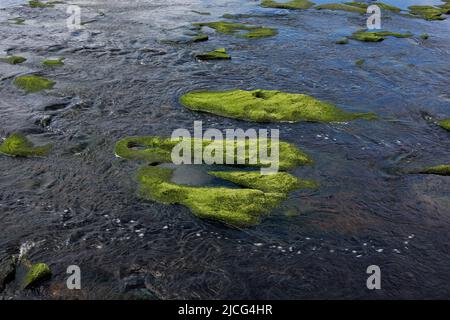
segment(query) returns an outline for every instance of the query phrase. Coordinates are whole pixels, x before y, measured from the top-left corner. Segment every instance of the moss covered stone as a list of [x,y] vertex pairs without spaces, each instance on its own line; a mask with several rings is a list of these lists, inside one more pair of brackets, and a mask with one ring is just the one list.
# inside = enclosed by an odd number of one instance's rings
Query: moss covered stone
[[323,102],[305,94],[300,94],[286,93],[274,90],[255,90],[251,91],[239,90],[231,90],[227,91],[196,91],[185,94],[180,99],[181,104],[192,110],[207,112],[222,116],[252,121],[263,122],[288,122],[309,121],[332,122],[340,122],[352,120],[360,118],[369,119],[375,119],[374,114],[358,114],[346,112],[329,103]]
[[419,170],[418,173],[427,174],[433,174],[437,175],[450,176],[450,165],[440,165],[438,166],[430,167]]
[[2,153],[10,156],[19,157],[43,156],[49,152],[52,146],[50,144],[48,145],[36,147],[24,136],[20,134],[13,134],[6,138],[0,146],[0,153]]
[[40,8],[53,7],[55,3],[51,2],[43,2],[36,0],[32,0],[28,3],[31,8]]
[[[181,140],[172,140],[168,138],[154,137],[132,137],[123,139],[116,143],[115,154],[119,157],[131,160],[139,160],[146,161],[153,164],[162,163],[168,163],[172,162],[171,156],[172,150]],[[301,165],[312,164],[311,158],[293,145],[283,141],[279,141],[279,168],[283,170],[297,167]],[[237,141],[231,141],[223,140],[224,157],[223,161],[225,164],[226,156],[226,150],[232,148],[228,145],[232,146],[235,157],[235,163],[241,162],[249,165],[250,161],[248,149],[251,144],[251,140],[247,140],[245,144],[246,151],[244,155],[245,159],[237,158],[237,151],[238,145]],[[202,143],[203,149],[213,143],[213,140],[202,139]],[[253,166],[262,167],[266,165],[258,158]],[[190,139],[193,150],[196,139]],[[270,139],[267,147],[269,151],[271,150]]]
[[320,10],[329,10],[338,11],[336,10],[343,11],[365,14],[367,9],[359,7],[341,3],[330,3],[328,4],[324,4],[316,6],[315,9]]
[[10,21],[17,25],[24,25],[25,23],[25,19],[19,18],[11,18],[13,19],[8,19],[8,21]]
[[446,11],[445,9],[437,7],[431,6],[421,6],[418,5],[414,6],[410,6],[408,7],[410,14],[422,18],[426,20],[443,20],[446,18],[442,16]]
[[23,57],[19,56],[9,56],[5,58],[1,58],[0,61],[2,61],[13,65],[22,63],[26,61],[27,59]]
[[258,223],[262,217],[268,214],[271,209],[285,199],[285,195],[280,193],[265,193],[259,190],[251,189],[239,189],[204,187],[191,187],[179,185],[170,182],[173,170],[168,168],[164,168],[151,166],[147,166],[140,169],[138,175],[138,179],[140,183],[140,194],[143,198],[159,202],[165,204],[181,204],[191,209],[191,210],[197,217],[209,219],[218,220],[235,227],[247,227]]
[[192,42],[203,42],[209,40],[209,36],[206,34],[199,34],[197,35],[192,38]]
[[228,54],[227,53],[225,48],[220,48],[213,51],[201,54],[196,55],[197,58],[201,60],[216,60],[227,59],[231,59],[231,56]]
[[22,288],[26,289],[35,286],[40,283],[40,282],[50,278],[52,274],[50,269],[47,264],[43,263],[37,263],[31,266],[31,267],[25,276],[22,282]]
[[401,12],[401,8],[380,2],[371,2],[370,4],[362,2],[345,2],[346,5],[355,6],[353,7],[358,7],[362,8],[366,10],[369,6],[370,5],[376,5],[382,9],[393,12],[397,13]]
[[360,30],[355,32],[349,37],[352,39],[365,42],[379,42],[384,41],[386,37],[407,38],[412,36],[412,34],[408,33],[398,33],[387,31],[372,31]]
[[47,59],[42,62],[42,64],[46,66],[53,67],[63,66],[64,64],[64,58],[59,58],[57,59]]
[[279,2],[271,0],[264,0],[260,3],[262,7],[270,8],[285,9],[289,9],[296,10],[307,9],[311,8],[314,4],[313,2],[306,0],[294,0],[286,2]]
[[285,172],[280,172],[269,175],[263,175],[258,171],[211,171],[210,174],[222,179],[227,180],[244,187],[260,190],[266,192],[287,193],[293,190],[307,188],[317,188],[317,183],[313,181],[301,179]]
[[26,75],[24,76],[19,76],[15,78],[14,82],[16,86],[24,90],[28,93],[33,93],[41,91],[47,89],[52,89],[55,84],[55,82],[39,76],[33,75]]
[[220,22],[214,22],[194,23],[193,25],[196,27],[209,27],[215,29],[217,32],[246,38],[261,38],[273,36],[277,34],[277,30],[272,28],[257,26],[235,23],[219,21]]
[[337,44],[341,45],[348,44],[349,42],[348,38],[345,37],[345,38],[340,39],[335,42]]
[[364,65],[365,61],[364,59],[359,59],[355,61],[355,64],[360,67],[363,65]]
[[450,131],[450,119],[444,119],[446,120],[442,120],[439,122],[439,126],[440,126],[445,129],[449,131]]

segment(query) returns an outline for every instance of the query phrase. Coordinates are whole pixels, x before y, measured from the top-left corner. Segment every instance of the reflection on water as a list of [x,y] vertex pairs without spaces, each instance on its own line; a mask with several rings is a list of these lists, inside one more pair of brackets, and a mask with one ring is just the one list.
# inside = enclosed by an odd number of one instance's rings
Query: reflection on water
[[[336,46],[335,41],[366,25],[359,15],[330,12],[273,10],[260,8],[257,1],[163,0],[109,1],[79,0],[83,21],[91,21],[75,34],[67,32],[65,5],[45,10],[17,7],[0,10],[0,51],[28,58],[22,65],[0,64],[0,138],[14,131],[24,132],[39,144],[54,143],[54,149],[47,158],[17,159],[0,156],[0,258],[19,251],[22,243],[36,243],[28,252],[33,261],[47,262],[57,275],[40,290],[26,292],[7,289],[3,296],[22,298],[120,298],[248,299],[291,298],[448,298],[450,275],[448,271],[450,232],[450,184],[449,177],[405,175],[398,170],[447,163],[450,156],[450,135],[435,124],[438,119],[449,118],[450,41],[448,35],[450,20],[434,22],[394,15],[383,21],[385,29],[415,34],[409,39],[390,38],[380,43],[353,42]],[[202,120],[205,128],[279,128],[281,138],[301,148],[315,159],[314,165],[295,169],[292,174],[320,182],[319,190],[296,190],[258,226],[242,230],[230,229],[218,223],[197,219],[186,207],[140,200],[134,175],[141,163],[114,158],[114,143],[127,136],[154,135],[169,137],[174,129],[185,128],[191,131],[194,120]],[[177,101],[187,91],[203,89],[219,90],[234,89],[276,89],[309,94],[353,112],[376,112],[379,120],[335,124],[312,123],[254,124],[186,110]],[[248,13],[264,13],[237,21],[278,28],[278,36],[262,39],[245,39],[203,30],[210,35],[206,43],[180,44],[163,42],[191,32],[191,22],[216,20],[225,13]],[[54,90],[28,95],[14,88],[14,76],[34,72],[57,82]],[[205,168],[177,168],[174,182],[195,185],[222,185],[224,181],[212,181]],[[75,293],[64,289],[58,276],[74,263],[83,271],[83,291]],[[384,289],[377,293],[366,290],[366,268],[373,264],[381,265]],[[233,56],[230,61],[198,62],[194,54],[224,47]],[[42,68],[42,59],[64,56],[64,67]],[[12,17],[22,17],[26,23],[20,26],[5,21]],[[200,15],[191,10],[206,11],[212,15]],[[354,65],[358,59],[366,60],[363,66]],[[431,35],[427,41],[419,36],[425,33]]]

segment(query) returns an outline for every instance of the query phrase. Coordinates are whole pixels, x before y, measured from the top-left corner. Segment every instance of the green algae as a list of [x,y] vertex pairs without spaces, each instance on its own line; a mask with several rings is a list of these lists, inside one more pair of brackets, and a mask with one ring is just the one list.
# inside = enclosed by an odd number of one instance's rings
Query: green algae
[[395,6],[389,5],[382,2],[372,2],[369,4],[361,2],[345,2],[346,5],[348,5],[365,9],[366,9],[366,11],[370,4],[371,5],[376,5],[382,9],[396,13],[400,13],[402,9]]
[[22,89],[28,93],[34,93],[47,89],[52,89],[55,84],[55,82],[39,76],[33,75],[27,75],[23,76],[19,76],[15,78],[14,83],[16,86]]
[[271,209],[285,199],[285,195],[278,193],[265,193],[259,190],[249,189],[234,189],[218,187],[191,187],[175,184],[170,182],[173,170],[168,168],[164,168],[151,166],[145,166],[139,170],[137,177],[140,184],[139,195],[145,199],[159,202],[165,204],[180,204],[190,208],[191,212],[199,218],[217,220],[234,227],[246,227],[260,223],[261,218],[267,215]]
[[267,8],[287,9],[296,10],[303,10],[311,8],[314,4],[313,2],[306,0],[294,0],[286,2],[279,2],[271,0],[264,0],[261,2],[261,6]]
[[[173,140],[169,138],[164,138],[153,136],[146,136],[142,137],[133,137],[122,139],[116,143],[115,154],[119,157],[131,160],[137,160],[146,161],[151,164],[168,163],[172,162],[171,154],[174,147],[179,144],[182,139]],[[303,165],[312,164],[312,159],[293,145],[283,141],[279,141],[279,168],[282,170],[293,168]],[[226,163],[226,150],[233,150],[235,156],[234,163],[243,163],[250,166],[250,157],[249,148],[252,144],[253,140],[247,140],[245,143],[245,153],[243,157],[239,156],[237,150],[238,146],[238,142],[225,140],[219,142],[212,140],[202,139],[201,143],[203,148],[209,147],[212,143],[222,143],[224,154],[223,163]],[[252,166],[263,167],[267,165],[258,157]],[[189,139],[193,150],[197,139]],[[267,146],[269,153],[271,150],[271,142],[270,138]]]
[[263,38],[273,36],[277,34],[277,30],[272,28],[257,26],[235,23],[219,21],[218,22],[214,22],[194,23],[193,25],[196,27],[209,27],[216,30],[216,32],[229,35],[233,35],[238,37],[251,38]]
[[180,99],[181,104],[191,110],[207,112],[222,116],[244,120],[260,122],[293,122],[304,121],[327,122],[341,122],[353,120],[360,118],[367,119],[373,119],[377,117],[373,114],[362,114],[346,112],[329,103],[323,102],[305,94],[300,94],[286,93],[274,90],[255,90],[251,91],[239,90],[230,90],[228,91],[196,91],[185,94]]
[[8,19],[8,21],[10,21],[17,25],[24,25],[25,23],[25,19],[19,18],[11,18],[13,19]]
[[386,39],[386,37],[407,38],[412,36],[412,34],[408,33],[398,33],[387,31],[372,31],[360,30],[355,32],[349,37],[352,39],[365,42],[380,42]]
[[42,8],[53,7],[55,3],[49,2],[45,3],[38,0],[32,0],[27,4],[32,8]]
[[206,34],[199,34],[195,36],[194,36],[192,40],[192,42],[202,42],[207,41],[209,40],[209,36]]
[[191,12],[201,15],[205,16],[210,15],[212,14],[208,12],[204,12],[195,10],[191,10]]
[[364,65],[365,61],[364,59],[360,59],[356,60],[355,64],[360,67],[363,65]]
[[286,172],[280,172],[269,175],[261,175],[261,173],[257,171],[213,171],[208,173],[219,178],[230,181],[238,185],[248,188],[260,190],[266,192],[287,193],[296,189],[315,188],[318,186],[316,182],[298,178]]
[[50,269],[47,264],[43,263],[37,263],[31,266],[31,267],[25,276],[22,282],[22,287],[23,289],[27,289],[35,286],[41,282],[42,281],[47,279],[51,277],[52,274]]
[[42,62],[43,65],[50,67],[56,67],[63,66],[64,64],[64,62],[63,62],[65,58],[59,58],[57,59],[47,59]]
[[231,56],[228,54],[227,53],[225,48],[220,48],[213,51],[201,54],[196,55],[197,58],[201,60],[216,60],[227,59],[231,59]]
[[320,10],[329,10],[338,11],[336,10],[343,11],[352,12],[364,14],[366,13],[366,9],[357,6],[347,5],[349,4],[335,3],[330,3],[328,4],[324,4],[316,6],[315,9]]
[[0,61],[1,61],[14,65],[22,63],[26,61],[27,59],[23,57],[19,56],[9,56],[5,58],[1,58]]
[[450,119],[444,119],[446,120],[442,120],[439,122],[439,126],[449,131],[450,131]]
[[442,16],[446,11],[445,9],[431,6],[421,6],[417,5],[415,6],[410,6],[408,7],[410,14],[422,18],[426,20],[442,20],[446,19]]
[[348,44],[349,42],[348,38],[346,37],[341,39],[340,39],[335,42],[337,44],[341,45]]
[[450,165],[437,165],[439,166],[430,167],[419,170],[417,173],[426,174],[430,174],[446,176],[450,176]]
[[[237,171],[215,172],[208,173],[245,187],[244,189],[237,189],[222,187],[195,187],[176,184],[171,181],[174,169],[156,165],[163,163],[170,163],[172,150],[182,139],[172,140],[168,138],[156,137],[130,137],[119,141],[116,145],[116,155],[126,159],[147,161],[151,164],[143,167],[139,170],[136,176],[139,183],[139,194],[142,198],[165,204],[180,204],[189,208],[193,214],[201,218],[217,220],[234,227],[245,227],[257,224],[265,216],[276,206],[286,198],[289,191],[300,188],[312,188],[318,186],[314,182],[297,178],[287,173],[279,172],[272,175],[261,175],[259,171],[245,172]],[[296,147],[285,142],[279,142],[279,168],[284,170],[312,163],[311,159]],[[227,146],[231,145],[236,155],[237,142],[232,140],[227,141],[223,140],[223,151],[228,150]],[[221,141],[213,140],[201,140],[201,146],[206,147],[213,143],[221,143]],[[246,162],[249,158],[247,151],[242,166],[253,166]],[[193,149],[198,139],[187,139]],[[265,163],[258,160],[254,166],[264,167]],[[268,146],[269,151],[271,147],[271,141]],[[235,164],[237,159],[235,154]]]
[[427,34],[421,34],[420,37],[421,39],[425,40],[429,39],[430,36]]
[[24,136],[20,134],[12,134],[6,139],[3,142],[0,146],[0,153],[15,157],[22,157],[43,156],[49,152],[52,147],[50,144],[43,146],[36,147]]

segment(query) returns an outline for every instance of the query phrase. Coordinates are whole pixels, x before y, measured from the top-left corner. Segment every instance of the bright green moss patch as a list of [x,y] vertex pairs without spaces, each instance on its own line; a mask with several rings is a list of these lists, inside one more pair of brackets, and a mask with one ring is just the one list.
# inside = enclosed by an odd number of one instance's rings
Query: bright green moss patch
[[53,67],[63,66],[64,64],[64,58],[59,58],[57,59],[47,59],[42,62],[42,64],[46,66]]
[[407,38],[412,36],[412,34],[408,33],[398,33],[387,31],[372,31],[360,30],[353,33],[350,38],[356,40],[366,42],[379,42],[385,40],[385,38],[391,36],[391,37],[402,38]]
[[231,59],[231,56],[228,54],[227,53],[225,48],[220,48],[213,51],[201,54],[196,55],[197,58],[201,60],[214,60],[227,59]]
[[413,15],[417,16],[426,20],[442,20],[446,19],[442,16],[446,11],[445,9],[431,6],[409,6],[408,8],[410,13]]
[[449,131],[450,131],[450,119],[445,119],[447,120],[443,120],[439,122],[439,125],[443,128]]
[[20,134],[13,134],[6,138],[0,146],[0,153],[2,153],[10,156],[19,157],[43,156],[49,152],[52,146],[50,144],[43,146],[36,147],[24,136]]
[[159,202],[165,204],[181,204],[191,209],[191,210],[197,217],[209,219],[218,220],[235,227],[244,227],[253,225],[258,223],[263,216],[267,215],[270,210],[281,202],[286,197],[282,194],[276,193],[265,193],[261,191],[252,189],[237,189],[205,187],[191,187],[179,185],[170,182],[173,170],[171,169],[151,166],[147,166],[140,169],[138,175],[138,179],[140,183],[140,194],[143,198]]
[[[401,9],[397,7],[380,2],[371,2],[370,5],[376,5],[382,9],[393,12],[397,13],[401,12]],[[347,2],[344,4],[348,5],[365,9],[366,11],[369,6],[369,4],[368,3],[360,2]]]
[[33,93],[41,91],[47,89],[52,89],[55,84],[55,82],[39,76],[33,75],[27,75],[25,76],[19,76],[15,78],[14,83],[16,86],[24,90],[28,93]]
[[286,172],[280,172],[269,175],[263,175],[258,171],[215,171],[209,173],[219,178],[230,181],[238,185],[248,188],[260,190],[266,192],[287,193],[294,190],[304,188],[316,188],[318,184],[313,181],[300,179]]
[[9,56],[5,58],[1,58],[0,61],[2,61],[13,65],[22,63],[26,61],[27,59],[23,57],[19,56]]
[[32,8],[40,8],[53,7],[55,3],[47,2],[47,3],[36,0],[31,0],[33,1],[29,1],[29,6]]
[[440,166],[436,166],[422,169],[417,173],[428,174],[433,174],[437,175],[450,176],[450,165],[438,165]]
[[325,10],[323,9],[336,11],[337,10],[341,11],[354,12],[364,14],[366,13],[366,9],[356,6],[352,6],[347,4],[337,3],[332,3],[328,4],[324,4],[314,7],[318,10]]
[[286,93],[274,90],[255,90],[251,91],[239,90],[230,90],[228,91],[196,91],[185,94],[180,99],[181,104],[192,110],[207,112],[222,116],[250,121],[265,122],[288,122],[309,121],[332,122],[342,122],[360,118],[369,119],[374,119],[376,115],[370,114],[358,114],[346,112],[329,103],[323,102],[307,95],[303,94],[298,94]]
[[286,2],[279,2],[271,0],[264,0],[260,3],[262,7],[270,8],[285,9],[292,9],[296,10],[301,9],[308,9],[314,5],[314,3],[307,0],[294,0]]
[[33,265],[32,265],[30,269],[26,275],[25,276],[22,282],[22,288],[26,289],[32,287],[36,285],[42,281],[47,279],[51,277],[52,274],[50,269],[47,264],[43,263],[38,263]]
[[[153,164],[162,163],[168,163],[172,162],[171,154],[173,148],[182,140],[176,140],[172,141],[170,138],[152,137],[131,137],[123,139],[116,143],[115,154],[119,157],[131,160],[142,160]],[[279,168],[283,170],[297,167],[301,165],[312,164],[311,158],[293,145],[283,141],[279,141]],[[253,140],[247,140],[245,143],[245,154],[241,156],[237,151],[239,142],[223,140],[223,141],[214,143],[222,143],[223,155],[223,163],[226,163],[226,150],[233,150],[235,163],[241,163],[258,167],[263,167],[267,165],[260,160],[258,155],[254,164],[250,164],[250,154],[248,151]],[[207,147],[214,141],[203,139],[201,143],[203,148]],[[196,139],[189,139],[192,145],[191,148],[193,151]],[[268,149],[270,153],[271,150],[271,143],[269,138]]]
[[215,29],[217,32],[230,35],[247,38],[261,38],[273,36],[277,34],[276,29],[264,27],[250,25],[235,23],[219,21],[220,22],[214,22],[196,23],[192,24],[197,27],[209,27]]

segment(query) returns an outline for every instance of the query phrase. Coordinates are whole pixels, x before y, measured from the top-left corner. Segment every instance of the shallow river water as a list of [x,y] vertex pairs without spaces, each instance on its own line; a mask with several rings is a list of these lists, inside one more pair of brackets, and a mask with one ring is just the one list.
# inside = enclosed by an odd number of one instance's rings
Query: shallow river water
[[[435,120],[450,117],[450,20],[429,21],[383,12],[382,26],[385,30],[414,33],[409,39],[389,38],[380,43],[352,42],[336,46],[335,41],[365,26],[367,17],[358,14],[323,10],[293,11],[261,8],[258,1],[240,0],[228,1],[196,0],[76,1],[82,10],[83,29],[72,33],[66,28],[66,4],[40,9],[21,6],[25,1],[1,1],[0,18],[0,53],[27,57],[27,61],[19,65],[0,64],[0,138],[14,132],[26,133],[36,144],[54,143],[54,149],[47,157],[22,159],[0,156],[0,259],[25,249],[30,260],[49,263],[54,277],[39,289],[23,291],[8,287],[0,297],[27,298],[100,298],[203,299],[252,298],[256,299],[339,298],[449,298],[450,290],[450,177],[404,174],[405,169],[448,163],[450,152],[450,134],[436,125]],[[295,192],[258,225],[247,229],[229,229],[222,224],[198,219],[185,207],[140,200],[133,176],[140,163],[124,161],[114,156],[114,143],[124,137],[138,135],[168,136],[177,128],[192,129],[194,120],[202,120],[204,128],[279,128],[282,139],[295,144],[314,158],[315,165],[296,169],[294,175],[320,182],[319,190]],[[257,124],[189,111],[178,103],[180,95],[195,89],[236,89],[269,89],[305,93],[354,112],[375,112],[379,120],[336,123]],[[277,28],[278,36],[261,39],[248,39],[215,33],[209,29],[210,41],[190,44],[185,41],[192,22],[220,20],[224,13],[254,13],[253,17],[234,20]],[[25,94],[13,85],[15,75],[34,73],[56,81],[55,89],[34,94]],[[221,47],[225,47],[232,56],[231,61],[199,62],[193,55]],[[82,273],[82,291],[70,291],[65,287],[66,267],[78,264]],[[381,266],[382,290],[371,291],[366,288],[366,268],[371,265]],[[64,67],[42,68],[42,58],[64,57]],[[385,1],[391,3],[437,3],[436,1]],[[24,25],[16,25],[7,19],[24,18]],[[366,60],[361,67],[354,63],[359,59]],[[429,33],[428,41],[418,37]]]

